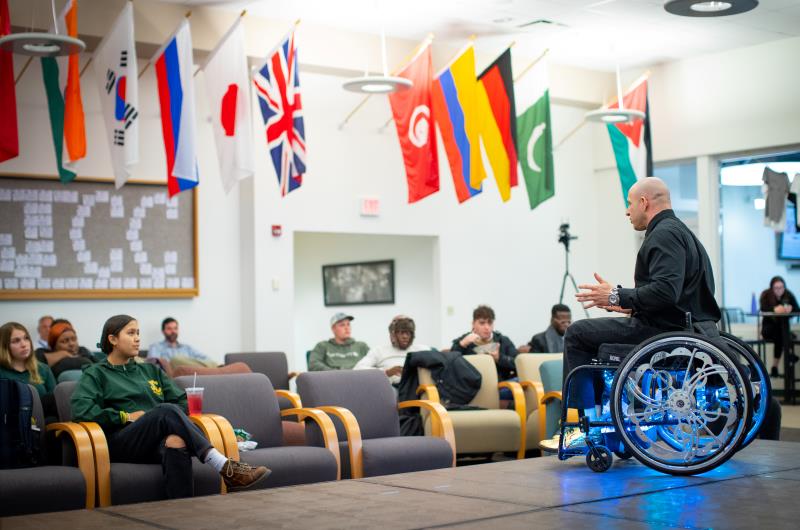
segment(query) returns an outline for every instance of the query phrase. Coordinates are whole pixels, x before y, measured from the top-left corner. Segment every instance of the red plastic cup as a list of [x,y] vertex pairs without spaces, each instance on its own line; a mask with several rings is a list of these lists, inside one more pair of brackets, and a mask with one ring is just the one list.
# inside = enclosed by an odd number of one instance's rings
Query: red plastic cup
[[187,388],[186,391],[189,413],[191,415],[198,415],[202,414],[202,407],[203,395],[204,387],[194,387],[192,388]]

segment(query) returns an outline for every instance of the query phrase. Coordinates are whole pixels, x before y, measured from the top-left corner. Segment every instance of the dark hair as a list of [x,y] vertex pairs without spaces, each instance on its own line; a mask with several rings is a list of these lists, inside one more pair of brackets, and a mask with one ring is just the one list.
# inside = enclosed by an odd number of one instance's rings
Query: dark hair
[[552,306],[551,313],[551,317],[555,318],[558,312],[566,312],[571,313],[571,310],[567,305],[559,303]]
[[54,325],[62,323],[65,324],[72,326],[70,321],[64,318],[56,318],[58,319],[54,319],[51,323],[51,326]]
[[495,314],[492,308],[486,305],[479,305],[473,312],[473,321],[481,319],[485,319],[493,322],[495,319]]
[[177,323],[177,320],[171,317],[166,317],[162,322],[161,326],[161,330],[163,331],[167,325],[173,322]]
[[772,289],[775,283],[780,282],[784,284],[784,287],[786,284],[784,280],[781,276],[774,276],[770,281],[770,289]]
[[101,339],[98,345],[101,349],[102,352],[108,355],[113,351],[113,346],[109,340],[109,336],[119,336],[120,332],[132,321],[137,320],[133,317],[128,315],[116,315],[109,318],[104,324]]

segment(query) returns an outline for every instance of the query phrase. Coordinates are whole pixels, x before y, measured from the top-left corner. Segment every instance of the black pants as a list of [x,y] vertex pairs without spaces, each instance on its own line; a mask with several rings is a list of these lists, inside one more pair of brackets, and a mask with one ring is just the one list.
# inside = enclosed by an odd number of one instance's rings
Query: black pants
[[[178,498],[193,496],[192,455],[202,459],[212,446],[197,426],[193,424],[179,406],[167,403],[158,405],[133,422],[109,436],[108,441],[111,460],[117,462],[150,464],[161,463],[165,479],[167,498]],[[184,440],[186,447],[181,449],[167,448],[164,442],[169,435],[176,435]]]
[[[563,381],[573,368],[589,364],[592,359],[597,357],[599,346],[604,343],[625,344],[637,344],[664,331],[647,325],[635,318],[597,318],[579,320],[569,326],[564,336],[564,356]],[[589,409],[600,403],[596,391],[602,392],[602,386],[598,389],[595,383],[595,374],[585,370],[572,378],[568,399],[568,408]]]
[[[779,360],[782,356],[784,349],[784,330],[781,323],[777,322],[773,319],[768,320],[769,317],[765,317],[762,326],[762,335],[765,340],[770,341],[774,344],[773,352],[775,360]],[[788,320],[786,324],[788,326]]]

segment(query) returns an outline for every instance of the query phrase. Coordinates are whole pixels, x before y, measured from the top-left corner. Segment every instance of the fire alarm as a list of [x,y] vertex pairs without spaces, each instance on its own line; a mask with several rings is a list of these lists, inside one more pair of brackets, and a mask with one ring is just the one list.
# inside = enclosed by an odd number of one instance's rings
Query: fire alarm
[[272,236],[275,237],[280,237],[282,233],[282,229],[281,225],[273,225],[271,226]]

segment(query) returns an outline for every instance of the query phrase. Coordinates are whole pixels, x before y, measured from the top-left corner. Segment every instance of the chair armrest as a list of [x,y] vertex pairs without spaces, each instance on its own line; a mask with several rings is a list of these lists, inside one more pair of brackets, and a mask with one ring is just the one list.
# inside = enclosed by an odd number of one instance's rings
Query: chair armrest
[[288,373],[288,380],[290,381],[294,378],[298,376],[301,373],[297,371],[292,371]]
[[427,400],[409,400],[398,403],[398,409],[417,407],[428,410],[432,419],[432,435],[446,440],[451,446],[453,456],[452,467],[456,466],[456,446],[453,423],[446,409],[439,403]]
[[554,400],[564,401],[563,400],[561,391],[551,391],[542,395],[540,399],[540,404],[545,405]]
[[93,509],[95,505],[95,482],[96,478],[95,473],[94,454],[91,440],[87,431],[78,424],[71,422],[60,422],[50,424],[46,426],[47,432],[53,432],[56,437],[66,433],[71,439],[75,447],[77,460],[79,469],[84,478],[86,486],[86,509]]
[[[226,452],[224,442],[217,423],[207,415],[199,414],[201,415],[189,415],[189,420],[198,427],[216,450],[224,454]],[[227,487],[224,480],[220,480],[220,494],[227,494]]]
[[521,385],[517,382],[511,381],[503,381],[498,383],[498,389],[505,388],[511,390],[513,398],[515,410],[520,420],[520,446],[517,455],[518,460],[525,458],[527,429],[526,425],[527,421],[527,412],[524,392]]
[[535,399],[531,400],[526,397],[526,410],[528,417],[532,414],[531,413],[539,408],[539,401],[538,397],[544,394],[542,382],[530,380],[522,380],[518,382],[524,390],[531,390]]
[[356,419],[352,412],[343,407],[333,406],[314,407],[324,412],[330,416],[336,416],[342,423],[346,433],[350,455],[351,477],[354,479],[363,478],[363,465],[362,442],[360,428]]
[[274,391],[277,397],[283,397],[289,400],[292,404],[292,408],[302,408],[302,404],[300,396],[296,393],[286,390],[278,389]]
[[281,411],[281,416],[296,416],[299,422],[308,419],[315,421],[321,430],[326,448],[332,453],[336,461],[337,467],[337,480],[341,480],[341,468],[340,453],[337,433],[334,424],[328,415],[323,411],[311,408],[294,408]]
[[437,387],[432,384],[420,384],[416,390],[416,395],[419,396],[422,394],[427,394],[427,400],[437,403],[440,403],[440,398]]
[[95,422],[80,422],[79,425],[87,432],[90,439],[94,455],[95,481],[97,489],[97,505],[100,507],[106,507],[111,505],[110,471],[110,458],[109,451],[105,434],[101,427]]
[[[563,405],[562,391],[551,391],[542,395],[540,399],[540,405],[545,405],[544,407],[541,407],[539,416],[540,432],[541,437],[545,437],[546,421],[546,405],[551,402],[555,400],[562,401],[562,407]],[[579,416],[576,409],[567,409],[567,422],[575,422],[579,421]]]
[[203,414],[202,416],[210,419],[215,423],[221,437],[225,455],[232,460],[239,461],[240,457],[237,439],[232,426],[228,420],[221,415],[213,414]]

